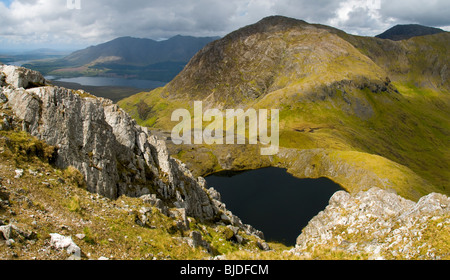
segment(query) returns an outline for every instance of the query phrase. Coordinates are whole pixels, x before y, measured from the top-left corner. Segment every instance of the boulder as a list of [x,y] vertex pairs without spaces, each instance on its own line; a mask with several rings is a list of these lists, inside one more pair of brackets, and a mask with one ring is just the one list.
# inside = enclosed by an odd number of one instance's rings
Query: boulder
[[238,244],[242,244],[245,240],[239,233],[240,228],[234,226],[228,225],[225,230],[224,233],[226,240],[234,242]]
[[210,245],[207,241],[203,240],[201,233],[197,231],[192,231],[188,242],[191,247],[194,248],[202,247],[207,250],[208,253],[212,253],[212,249]]
[[141,207],[137,214],[136,212],[135,222],[139,225],[143,227],[148,227],[153,228],[153,227],[150,223],[150,218],[152,214],[152,208],[148,207]]
[[19,239],[19,241],[30,240],[35,239],[36,237],[36,233],[26,230],[19,228],[17,225],[11,224],[7,225],[0,226],[0,239],[8,240],[13,239]]
[[189,230],[190,226],[189,220],[188,220],[185,209],[183,208],[176,208],[170,210],[170,214],[169,216],[174,218],[176,219],[176,223],[178,228],[183,231]]
[[[8,65],[2,65],[0,68],[0,72],[3,72],[5,77],[3,81],[15,88],[25,88],[25,89],[39,86],[43,86],[47,83],[45,79],[39,72],[28,69],[21,67],[12,66]],[[1,81],[1,76],[0,79]]]
[[9,240],[12,235],[12,227],[11,225],[8,225],[4,226],[0,226],[0,239],[7,240]]
[[66,250],[68,254],[72,255],[72,259],[81,259],[81,250],[74,242],[71,237],[62,236],[62,235],[56,233],[52,233],[51,235],[50,233],[51,238],[50,243],[51,247],[56,249],[59,250]]
[[265,242],[261,241],[257,241],[257,244],[258,248],[264,251],[268,251],[270,250],[270,246]]
[[22,177],[24,173],[24,170],[22,169],[16,169],[15,172],[16,175],[13,177],[17,179]]
[[152,206],[160,210],[164,215],[168,215],[168,209],[167,207],[162,200],[156,197],[156,194],[148,194],[140,197],[143,201],[143,202]]

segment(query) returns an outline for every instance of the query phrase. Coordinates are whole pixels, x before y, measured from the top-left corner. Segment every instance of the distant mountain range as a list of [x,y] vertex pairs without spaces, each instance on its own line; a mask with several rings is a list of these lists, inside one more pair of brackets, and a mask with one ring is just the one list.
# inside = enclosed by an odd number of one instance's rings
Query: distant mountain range
[[204,47],[208,43],[219,37],[205,37],[201,38],[179,35],[164,41],[157,41],[149,39],[145,39],[129,37],[121,37],[99,45],[89,47],[83,50],[77,51],[63,59],[70,62],[74,65],[80,66],[98,61],[109,61],[108,64],[115,64],[143,66],[170,61],[175,62],[188,62],[194,54]]
[[184,67],[194,54],[204,47],[206,44],[219,38],[220,37],[201,37],[181,36],[179,35],[164,41],[158,41],[147,39],[128,37],[121,37],[108,42],[77,51],[65,57],[56,59],[49,60],[33,61],[23,66],[42,72],[46,75],[62,76],[64,77],[85,76],[117,76],[129,78],[137,78],[162,81],[169,81],[175,77]]
[[431,35],[446,32],[442,29],[431,27],[415,24],[409,24],[405,25],[397,25],[393,27],[381,34],[375,37],[383,39],[388,39],[396,41],[404,40],[419,36]]
[[34,60],[51,59],[55,59],[63,57],[69,54],[69,51],[56,50],[47,48],[40,48],[42,49],[28,50],[0,50],[0,62],[7,64],[14,64],[20,66],[24,62]]

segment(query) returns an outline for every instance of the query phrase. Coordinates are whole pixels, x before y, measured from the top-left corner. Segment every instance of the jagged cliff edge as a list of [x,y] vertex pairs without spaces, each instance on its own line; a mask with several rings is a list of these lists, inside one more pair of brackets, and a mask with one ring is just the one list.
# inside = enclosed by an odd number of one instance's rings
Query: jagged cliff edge
[[22,122],[23,130],[57,148],[56,166],[60,168],[74,167],[82,173],[86,181],[87,188],[90,192],[97,193],[111,199],[115,199],[122,195],[137,197],[151,194],[155,203],[161,209],[172,207],[184,209],[187,215],[206,222],[223,222],[240,228],[259,237],[263,237],[263,233],[248,225],[244,225],[238,217],[232,214],[220,200],[220,194],[213,189],[207,187],[203,177],[195,178],[183,163],[170,157],[164,141],[160,140],[146,128],[140,126],[125,112],[110,100],[95,97],[81,90],[74,90],[53,86],[38,72],[15,66],[0,65],[2,97],[7,100],[6,104]]

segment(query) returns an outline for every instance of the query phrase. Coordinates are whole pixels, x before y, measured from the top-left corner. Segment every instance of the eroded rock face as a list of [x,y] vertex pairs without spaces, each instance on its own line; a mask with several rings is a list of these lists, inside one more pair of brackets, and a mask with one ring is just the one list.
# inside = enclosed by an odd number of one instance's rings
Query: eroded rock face
[[442,194],[433,193],[423,197],[416,203],[401,197],[394,193],[378,188],[373,188],[367,191],[352,195],[344,191],[339,191],[333,195],[327,208],[311,220],[298,238],[296,248],[291,251],[301,255],[310,252],[312,248],[323,246],[331,247],[353,253],[366,254],[372,259],[390,259],[398,257],[403,259],[418,258],[439,258],[438,252],[432,252],[433,248],[425,247],[427,242],[422,239],[431,221],[438,221],[437,226],[448,230],[450,223],[448,219],[450,212],[450,198]]
[[11,109],[18,119],[22,120],[22,129],[57,148],[56,165],[61,168],[75,167],[84,175],[89,191],[114,199],[122,195],[137,197],[153,193],[168,207],[184,208],[188,216],[207,221],[221,221],[220,216],[235,225],[253,230],[251,227],[243,225],[239,219],[230,212],[216,199],[210,196],[204,179],[194,177],[184,164],[170,157],[165,142],[160,140],[145,128],[138,126],[132,118],[110,100],[93,97],[82,92],[53,86],[43,86],[26,89],[28,84],[45,83],[45,80],[40,73],[19,67],[9,66],[0,66],[0,71],[5,77],[7,84],[1,88],[7,102],[2,105]]

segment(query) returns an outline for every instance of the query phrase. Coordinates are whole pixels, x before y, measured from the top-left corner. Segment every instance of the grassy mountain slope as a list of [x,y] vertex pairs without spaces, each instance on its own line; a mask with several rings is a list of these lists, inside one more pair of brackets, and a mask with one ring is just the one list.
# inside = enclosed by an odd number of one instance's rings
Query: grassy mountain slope
[[[369,259],[372,253],[366,250],[346,250],[343,245],[352,243],[364,247],[374,242],[366,241],[368,236],[342,226],[333,231],[334,235],[344,236],[347,243],[334,240],[330,240],[331,245],[317,243],[314,247],[295,253],[294,248],[275,243],[267,243],[272,250],[266,251],[261,249],[254,237],[239,233],[244,240],[241,244],[235,241],[232,229],[224,225],[201,223],[188,216],[189,227],[180,227],[180,217],[163,215],[158,208],[152,207],[142,199],[123,196],[113,201],[85,190],[83,176],[75,168],[59,169],[52,164],[53,147],[18,129],[0,131],[0,228],[0,260],[60,260],[73,259],[74,256],[65,249],[57,248],[51,244],[51,235],[56,233],[70,238],[81,249],[81,260],[111,259],[117,260],[210,260],[215,258],[229,260],[313,260]],[[375,240],[393,248],[385,257],[389,259],[449,259],[448,239],[448,214],[437,219],[426,219],[414,225],[422,230],[407,232],[394,239],[396,243],[380,238]],[[196,231],[209,245],[209,249],[201,246],[192,246],[191,233]],[[391,225],[394,233],[406,229],[401,225]],[[414,247],[402,240],[414,240]],[[11,112],[0,109],[0,112],[10,116]],[[10,235],[8,240],[3,240],[5,232]],[[13,227],[9,233],[5,229],[9,226]],[[23,170],[19,176],[16,171]],[[421,238],[416,238],[417,231]],[[371,241],[375,236],[369,235]]]
[[[353,36],[331,27],[308,24],[302,21],[283,17],[270,17],[236,31],[217,41],[210,43],[193,57],[185,69],[165,87],[146,93],[141,93],[121,101],[120,106],[126,110],[141,124],[165,131],[170,131],[176,123],[169,121],[172,110],[178,108],[192,108],[193,100],[203,100],[205,108],[280,108],[280,143],[283,148],[302,150],[321,149],[331,151],[341,160],[351,163],[356,151],[362,167],[371,171],[378,169],[380,176],[394,182],[393,188],[405,194],[405,189],[421,189],[413,198],[432,191],[450,193],[449,185],[450,173],[447,168],[450,164],[449,136],[450,132],[450,86],[448,76],[450,34],[446,33],[414,38],[399,42],[368,37]],[[214,152],[223,148],[211,147],[211,152],[219,159],[222,155]],[[412,185],[409,178],[417,176],[423,178]],[[399,171],[401,179],[394,180],[393,174]],[[386,162],[398,163],[403,167],[394,167]],[[181,158],[189,164],[189,158],[183,158],[184,153],[179,153]],[[356,188],[344,185],[348,190]],[[297,170],[294,174],[298,175],[302,172]],[[254,157],[255,161],[260,161],[259,157]]]
[[[118,260],[185,260],[210,259],[217,255],[235,255],[244,252],[248,255],[270,255],[266,258],[286,259],[293,256],[282,251],[289,248],[281,244],[269,243],[275,251],[265,252],[259,248],[254,237],[241,234],[245,241],[240,244],[230,239],[230,229],[224,225],[207,224],[201,223],[189,217],[189,227],[179,228],[179,217],[163,215],[161,211],[140,199],[123,196],[116,200],[110,200],[99,195],[86,191],[83,175],[75,168],[59,169],[52,164],[52,155],[55,148],[20,130],[1,130],[0,135],[0,226],[13,225],[17,228],[10,233],[14,243],[8,245],[3,238],[4,233],[0,231],[0,260],[67,260],[71,255],[64,250],[56,248],[50,244],[50,235],[56,233],[70,237],[82,251],[81,259],[97,260],[101,257]],[[194,231],[198,232],[210,245],[210,250],[189,243],[189,236]],[[16,170],[22,170],[22,175],[18,176]],[[10,114],[0,109],[0,112]]]

